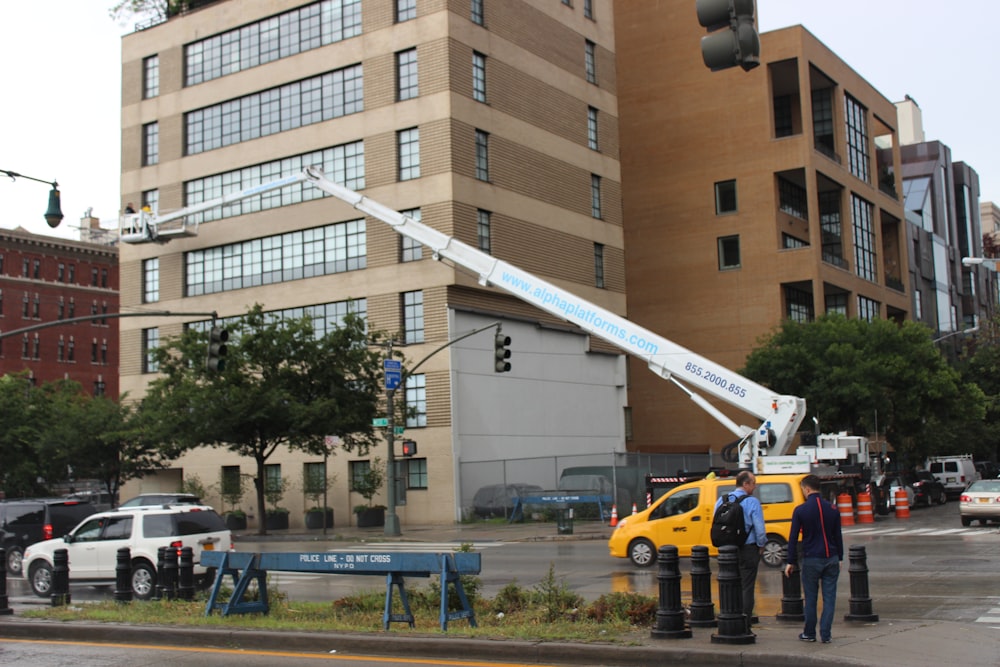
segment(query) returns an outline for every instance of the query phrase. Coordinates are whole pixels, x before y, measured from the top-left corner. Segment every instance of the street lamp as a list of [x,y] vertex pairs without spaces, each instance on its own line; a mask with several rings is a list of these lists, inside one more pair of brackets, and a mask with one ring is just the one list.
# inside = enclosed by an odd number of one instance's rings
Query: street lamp
[[7,170],[0,169],[0,172],[10,177],[13,182],[18,177],[51,185],[52,189],[49,193],[49,197],[48,208],[44,215],[46,221],[50,227],[55,228],[60,224],[64,216],[61,210],[60,201],[60,193],[58,189],[58,184],[55,180],[51,182]]
[[979,325],[977,324],[967,329],[952,332],[934,339],[933,338],[932,343],[936,343],[956,335],[965,334],[976,333],[979,329]]

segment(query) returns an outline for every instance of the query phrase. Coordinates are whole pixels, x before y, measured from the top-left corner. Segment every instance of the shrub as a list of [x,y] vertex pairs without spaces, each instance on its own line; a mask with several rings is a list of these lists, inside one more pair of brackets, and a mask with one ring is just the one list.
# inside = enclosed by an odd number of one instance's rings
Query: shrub
[[607,622],[627,622],[634,626],[648,626],[654,624],[657,607],[657,602],[654,598],[636,593],[628,592],[617,592],[603,595],[588,606],[586,616],[600,623]]

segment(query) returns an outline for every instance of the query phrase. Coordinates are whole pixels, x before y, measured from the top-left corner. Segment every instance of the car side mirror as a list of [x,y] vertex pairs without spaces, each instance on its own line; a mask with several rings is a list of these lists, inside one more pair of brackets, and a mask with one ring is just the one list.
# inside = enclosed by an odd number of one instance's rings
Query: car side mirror
[[72,543],[74,540],[74,536],[71,534],[66,534],[63,538],[64,542],[68,544]]

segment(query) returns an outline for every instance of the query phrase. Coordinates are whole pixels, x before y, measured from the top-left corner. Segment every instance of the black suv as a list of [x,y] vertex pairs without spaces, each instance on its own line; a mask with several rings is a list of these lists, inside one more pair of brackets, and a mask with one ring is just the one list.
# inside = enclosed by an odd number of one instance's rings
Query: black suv
[[89,502],[63,498],[53,499],[21,499],[0,501],[0,546],[6,550],[6,568],[10,574],[18,576],[22,575],[22,559],[25,547],[40,541],[61,537],[67,533],[85,518],[96,512],[97,508]]

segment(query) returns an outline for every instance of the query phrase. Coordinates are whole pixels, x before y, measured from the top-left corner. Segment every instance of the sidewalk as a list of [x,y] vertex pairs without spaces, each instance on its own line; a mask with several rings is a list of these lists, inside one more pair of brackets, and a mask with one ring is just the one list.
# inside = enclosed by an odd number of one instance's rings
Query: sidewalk
[[[1000,663],[1000,631],[986,624],[881,618],[878,623],[848,623],[839,611],[832,644],[798,642],[799,624],[761,616],[754,645],[713,644],[711,638],[715,628],[694,628],[690,639],[653,639],[648,632],[639,632],[633,646],[596,644],[479,640],[439,635],[412,636],[395,633],[272,633],[246,630],[178,628],[85,623],[56,623],[18,618],[16,604],[14,616],[0,616],[0,636],[17,638],[156,643],[171,645],[281,650],[344,654],[447,658],[457,655],[501,661],[582,665],[658,665],[679,660],[691,665],[793,666],[876,665],[880,667],[934,667],[951,662],[964,667],[997,667]],[[263,537],[248,533],[237,535],[235,544],[266,541],[363,541],[461,542],[607,539],[612,529],[598,522],[575,522],[573,535],[558,535],[555,523],[493,524],[471,524],[448,526],[405,526],[400,537],[386,537],[381,528],[334,527],[325,538],[319,531],[281,531]]]

